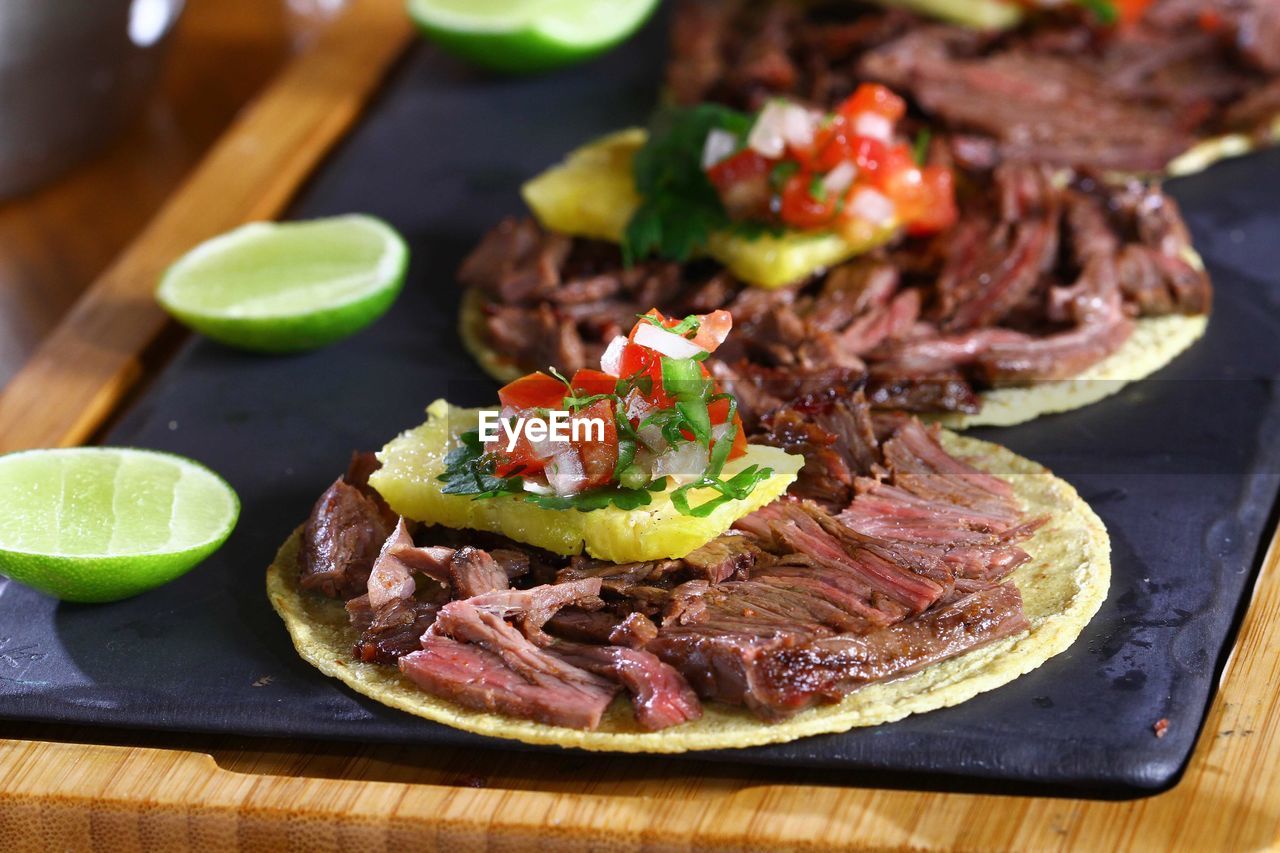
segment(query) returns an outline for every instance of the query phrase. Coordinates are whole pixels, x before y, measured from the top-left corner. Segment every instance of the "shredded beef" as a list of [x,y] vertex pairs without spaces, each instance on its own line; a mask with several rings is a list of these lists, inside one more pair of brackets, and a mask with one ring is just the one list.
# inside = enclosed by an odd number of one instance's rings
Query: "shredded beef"
[[339,478],[317,501],[303,529],[299,555],[300,585],[305,589],[318,592],[330,598],[349,598],[364,592],[374,562],[381,546],[391,531],[391,525],[377,503],[358,488]]
[[1157,0],[1137,24],[1110,31],[1090,25],[1088,15],[1070,3],[1004,35],[984,33],[856,3],[814,3],[801,8],[785,0],[759,0],[718,6],[708,0],[684,0],[675,16],[667,84],[679,104],[711,100],[754,109],[769,97],[786,94],[830,108],[863,81],[884,82],[909,98],[929,124],[946,128],[958,159],[967,166],[985,169],[1007,160],[1131,172],[1157,172],[1200,139],[1229,129],[1263,133],[1276,115],[1274,95],[1261,95],[1280,77],[1280,8],[1271,0]]

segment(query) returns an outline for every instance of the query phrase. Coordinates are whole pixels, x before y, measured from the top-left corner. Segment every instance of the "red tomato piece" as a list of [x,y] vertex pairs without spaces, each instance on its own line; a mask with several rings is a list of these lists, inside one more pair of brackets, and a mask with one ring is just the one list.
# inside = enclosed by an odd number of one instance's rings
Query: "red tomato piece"
[[515,380],[499,390],[498,397],[503,406],[521,410],[536,408],[557,408],[562,404],[566,389],[562,382],[541,372],[535,372]]
[[618,457],[618,447],[617,430],[612,405],[609,400],[599,400],[575,414],[572,420],[578,422],[599,421],[603,426],[602,434],[593,427],[588,429],[586,423],[578,429],[582,431],[582,439],[573,443],[582,459],[585,478],[583,489],[606,485],[611,482]]
[[1116,0],[1116,4],[1120,26],[1129,26],[1138,22],[1146,12],[1153,0]]
[[727,310],[717,310],[705,315],[698,315],[699,327],[697,332],[692,340],[696,344],[709,352],[714,352],[727,337],[732,328],[733,323],[732,316]]
[[838,107],[837,114],[852,122],[861,113],[875,113],[895,123],[905,115],[906,105],[902,98],[886,87],[878,84],[864,83]]
[[821,198],[815,197],[811,192],[814,176],[808,173],[802,172],[789,178],[783,189],[780,213],[780,217],[786,224],[802,229],[810,229],[819,228],[831,222],[836,210],[838,198],[835,193],[819,193]]
[[914,213],[908,226],[909,233],[920,235],[940,232],[952,226],[957,221],[958,215],[955,198],[953,173],[943,166],[928,166],[923,169],[921,182],[922,202],[920,209]]
[[722,190],[741,182],[767,175],[771,167],[770,161],[751,148],[745,148],[707,169],[707,175],[713,185]]
[[768,176],[773,163],[752,149],[745,149],[712,167],[707,172],[708,177],[717,190],[727,213],[734,219],[747,219],[767,214],[771,192]]
[[888,147],[880,140],[853,134],[846,125],[842,124],[835,128],[831,136],[812,160],[812,166],[816,171],[827,172],[844,162],[853,162],[858,168],[860,174],[871,175],[879,170],[880,163],[885,159]]
[[600,394],[614,394],[618,378],[599,370],[582,368],[575,372],[569,383],[574,391],[584,396],[590,396]]

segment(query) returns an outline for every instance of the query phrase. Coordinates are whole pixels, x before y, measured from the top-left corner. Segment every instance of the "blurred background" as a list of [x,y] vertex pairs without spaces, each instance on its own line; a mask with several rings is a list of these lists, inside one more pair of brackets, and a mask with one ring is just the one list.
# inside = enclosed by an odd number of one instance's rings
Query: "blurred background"
[[0,387],[12,376],[38,343],[81,293],[140,230],[246,103],[343,8],[343,0],[0,0]]

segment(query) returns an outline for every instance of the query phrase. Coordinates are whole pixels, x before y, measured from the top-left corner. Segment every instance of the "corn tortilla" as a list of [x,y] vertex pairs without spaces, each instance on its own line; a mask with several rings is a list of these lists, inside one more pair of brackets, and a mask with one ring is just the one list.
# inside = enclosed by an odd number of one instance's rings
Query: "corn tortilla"
[[[981,392],[982,408],[977,414],[952,413],[931,417],[951,429],[964,429],[980,426],[1009,426],[1029,421],[1045,414],[1064,412],[1089,405],[1116,393],[1128,384],[1148,377],[1171,362],[1204,334],[1208,320],[1207,315],[1171,315],[1136,320],[1134,332],[1119,350],[1074,378],[1039,382],[1034,385],[991,389]],[[478,292],[468,291],[464,296],[457,329],[464,346],[485,372],[500,382],[510,382],[528,372],[494,350],[484,339],[482,298]]]
[[1108,591],[1110,576],[1110,541],[1101,520],[1071,486],[1041,466],[996,445],[944,431],[944,446],[957,455],[978,457],[977,464],[1009,480],[1029,515],[1048,515],[1050,520],[1023,546],[1033,558],[1009,576],[1021,591],[1031,630],[934,665],[894,681],[870,685],[833,704],[808,709],[781,723],[763,723],[742,708],[707,702],[702,719],[658,732],[640,730],[625,695],[615,700],[596,731],[582,731],[472,710],[425,694],[394,667],[353,661],[351,651],[358,634],[348,623],[343,603],[300,591],[296,582],[300,528],[283,544],[267,572],[267,592],[272,605],[281,616],[301,657],[360,693],[396,709],[474,733],[524,742],[601,751],[668,753],[762,745],[890,722],[910,715],[955,705],[1025,674],[1069,647],[1099,608]]

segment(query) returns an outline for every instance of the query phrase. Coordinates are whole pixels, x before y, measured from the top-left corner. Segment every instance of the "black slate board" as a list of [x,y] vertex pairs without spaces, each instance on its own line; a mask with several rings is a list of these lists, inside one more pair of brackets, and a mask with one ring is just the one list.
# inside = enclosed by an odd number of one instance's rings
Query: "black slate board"
[[[293,358],[256,357],[194,339],[106,437],[108,442],[186,453],[225,474],[244,500],[242,522],[226,547],[187,577],[136,599],[107,606],[65,605],[0,579],[0,718],[203,732],[512,747],[431,724],[365,700],[301,662],[264,597],[262,569],[355,448],[372,448],[421,419],[424,403],[440,395],[475,405],[494,391],[463,352],[453,331],[457,300],[452,272],[479,234],[503,215],[519,211],[518,183],[587,138],[643,119],[654,101],[662,35],[656,24],[623,49],[585,67],[534,80],[479,77],[421,47],[410,56],[362,125],[321,171],[292,211],[297,218],[363,210],[386,218],[405,233],[414,251],[408,286],[395,310],[371,329],[329,349]],[[1051,466],[1096,506],[1114,538],[1114,580],[1108,601],[1075,646],[1030,675],[958,707],[867,730],[703,757],[717,760],[808,767],[879,769],[1068,786],[1091,793],[1139,793],[1169,785],[1184,766],[1203,719],[1237,609],[1246,594],[1279,483],[1276,380],[1280,373],[1280,287],[1271,206],[1280,185],[1280,151],[1226,164],[1174,186],[1214,274],[1219,298],[1208,338],[1157,377],[1092,408],[984,435]],[[1163,717],[1171,722],[1166,738],[1154,738],[1151,725]]]

